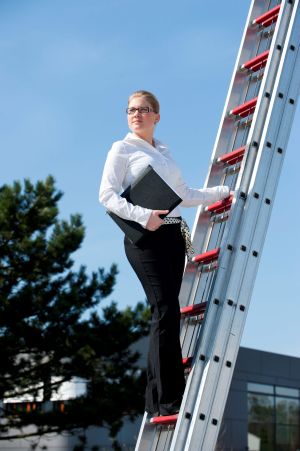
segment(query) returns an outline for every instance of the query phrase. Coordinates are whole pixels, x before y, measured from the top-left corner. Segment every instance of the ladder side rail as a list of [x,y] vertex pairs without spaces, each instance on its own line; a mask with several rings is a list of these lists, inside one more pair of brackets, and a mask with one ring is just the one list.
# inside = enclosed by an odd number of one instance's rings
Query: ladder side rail
[[[185,271],[181,287],[180,292],[179,298],[181,307],[185,307],[189,304],[189,300],[195,298],[197,294],[198,290],[199,283],[201,283],[201,277],[203,276],[202,267],[198,265],[193,262],[187,262],[185,267]],[[210,236],[212,232],[212,225],[210,222],[210,214],[203,209],[202,228],[202,238],[203,248],[207,248],[207,244],[210,240]],[[197,252],[195,249],[195,255],[199,254],[202,252]]]
[[[214,430],[212,430],[212,419],[220,416],[220,412],[223,412],[226,404],[226,401],[230,386],[232,375],[227,375],[225,371],[228,370],[224,362],[231,362],[233,367],[235,363],[246,319],[247,312],[244,314],[242,310],[237,306],[233,324],[227,348],[227,352],[224,358],[223,367],[221,373],[218,385],[219,393],[216,392],[215,397],[216,401],[213,407],[210,418],[209,425],[203,446],[203,450],[209,444],[209,446],[216,443],[217,438]],[[247,307],[250,301],[256,275],[258,268],[259,260],[256,265],[250,263],[247,267],[247,277],[253,281],[252,287],[244,283],[240,297],[245,305],[247,311]],[[269,217],[266,219],[267,223],[257,228],[253,242],[252,248],[262,250],[269,220]],[[269,198],[271,190],[271,187],[267,187],[264,198]],[[276,163],[282,165],[282,159]],[[300,66],[299,68],[299,78],[300,76]],[[277,187],[274,185],[275,191]],[[263,227],[263,231],[259,229]],[[268,215],[270,216],[271,210]],[[271,198],[275,198],[272,195]]]
[[[222,136],[226,128],[230,129],[229,135],[231,136],[233,127],[232,120],[228,118],[228,112],[241,101],[242,103],[245,92],[248,88],[247,86],[240,90],[241,81],[245,76],[239,69],[244,61],[250,56],[253,51],[253,40],[255,42],[257,31],[252,24],[253,19],[267,8],[267,2],[262,3],[261,1],[253,0],[249,11],[241,43],[236,61],[225,104],[211,157],[211,162],[204,186],[212,186],[217,183],[219,174],[214,175],[215,169],[213,163],[220,154],[220,147],[222,148],[222,152],[226,152],[226,145]],[[284,14],[285,0],[283,0],[279,16],[277,20],[269,52],[268,60],[264,71],[270,73],[270,65],[274,66],[273,74],[276,74],[276,64],[274,52],[275,50],[275,42],[280,42],[284,39],[284,35],[288,19],[286,14]],[[193,244],[199,219],[203,214],[203,208],[199,207],[193,227],[192,232]],[[239,86],[238,95],[235,91],[234,85]],[[269,84],[272,84],[272,78],[268,77]],[[256,111],[255,111],[252,122],[255,122]],[[246,38],[250,39],[252,45],[249,45]],[[286,23],[283,24],[282,16]],[[241,169],[240,174],[244,172]]]
[[[259,119],[261,127],[258,127],[257,115],[259,110],[261,109],[260,104],[262,102],[269,103],[268,97],[269,97],[272,90],[272,84],[274,84],[274,78],[278,71],[281,55],[277,48],[284,38],[286,27],[288,26],[289,16],[285,13],[283,26],[278,34],[277,38],[273,40],[273,43],[270,49],[270,57],[266,69],[268,71],[268,75],[265,79],[263,84],[261,85],[259,98],[257,104],[257,108],[254,114],[252,125],[248,137],[246,148],[246,154],[242,162],[235,188],[236,191],[240,190],[242,195],[245,191],[246,192],[256,159],[257,148],[262,130],[261,130],[264,123],[264,118],[261,117],[262,113],[260,111],[260,117]],[[206,242],[207,238],[202,229],[203,241]],[[182,292],[186,287],[185,278],[183,281]],[[262,94],[263,90],[269,96],[265,99]],[[201,206],[202,217],[203,219],[206,214]],[[264,108],[264,114],[267,115],[267,108]],[[192,276],[189,277],[189,282],[191,282]],[[188,273],[194,273],[191,269]],[[285,8],[281,8],[282,13]],[[240,186],[242,182],[242,187]]]
[[[284,124],[283,131],[287,136],[286,141],[287,143],[287,139],[290,131],[292,118],[293,117],[290,117],[287,124]],[[274,181],[274,176],[272,173],[272,177],[267,177],[267,179],[266,183],[269,183],[269,186],[273,184],[276,189],[278,178],[279,177],[275,178],[275,183]],[[263,241],[265,235],[268,222],[268,220],[264,230],[264,234],[260,233],[262,242]],[[300,82],[299,73],[300,69],[298,67],[298,71],[296,75],[296,79],[298,76],[298,85]],[[299,84],[298,86],[296,81],[296,88],[294,88],[294,91],[298,93],[299,89]],[[251,218],[253,217],[253,213],[251,209],[251,214],[248,214],[249,218],[247,221],[252,219]],[[218,399],[217,398],[216,403],[219,409],[220,404],[220,400]],[[208,422],[208,423],[211,429],[212,427],[213,422]],[[199,439],[198,430],[197,433],[197,443],[199,443]],[[295,109],[296,108],[292,107],[292,116],[293,116]],[[279,171],[277,167],[276,172],[280,171],[281,166],[282,162],[282,158],[281,161]],[[230,337],[233,337],[237,334],[230,334]],[[238,262],[237,269],[240,267],[240,262]],[[245,310],[237,310],[238,314],[239,313]],[[261,177],[262,180],[263,176],[266,181],[266,179],[263,173]],[[226,399],[226,395],[223,400],[224,400],[224,406]],[[212,441],[208,441],[206,446],[210,443]],[[209,418],[213,421],[215,419],[213,418]],[[198,449],[192,447],[189,449]],[[254,284],[254,280],[253,279],[252,284],[253,285]],[[256,265],[256,271],[258,266],[259,265]],[[249,291],[249,287],[247,287],[248,292]],[[226,358],[226,362],[229,361]],[[298,25],[298,26],[300,30],[299,23]],[[226,375],[225,371],[223,374]],[[218,386],[221,387],[220,383]],[[286,118],[287,114],[285,114]],[[240,332],[240,336],[241,338],[241,334]],[[228,296],[232,297],[231,295]],[[256,229],[259,230],[259,228]],[[274,187],[273,190],[274,192]],[[249,299],[250,301],[250,296]]]
[[[223,348],[227,345],[223,342],[226,341],[226,333],[230,328],[234,316],[235,304],[235,298],[231,295],[230,297],[226,291],[222,300],[221,313],[221,317],[219,321],[218,329],[215,334],[215,337],[211,337],[211,342],[210,351],[206,357],[206,363],[209,364],[209,368],[203,391],[203,396],[199,397],[196,404],[186,442],[186,447],[183,449],[196,451],[198,449],[203,449],[202,441],[205,435],[210,413],[213,394],[217,388],[220,369],[224,370],[223,363]],[[235,255],[234,263],[232,271],[236,273],[237,268],[243,269],[242,252],[241,255]],[[214,426],[217,427],[219,419],[214,419]],[[199,446],[195,447],[196,435]]]
[[145,412],[143,417],[142,422],[137,440],[135,448],[135,451],[143,450],[144,451],[151,451],[154,439],[156,432],[151,424],[149,424],[149,420],[147,412]]
[[[225,102],[212,153],[211,164],[203,187],[211,186],[209,184],[211,173],[211,168],[214,161],[216,160],[220,153],[220,147],[222,147],[222,152],[225,152],[227,147],[221,137],[224,132],[224,128],[227,128],[226,123],[228,120],[228,111],[241,102],[247,88],[246,86],[242,92],[239,89],[237,94],[234,87],[237,83],[240,89],[240,83],[239,82],[240,78],[244,78],[244,74],[241,73],[239,69],[245,61],[251,57],[253,52],[253,41],[257,40],[256,34],[257,34],[256,28],[251,25],[254,18],[258,16],[268,8],[268,1],[264,1],[252,0],[243,33],[240,46],[234,67],[233,72]],[[197,213],[192,233],[193,238],[198,221],[197,218],[202,214],[201,207]],[[230,130],[228,134],[231,138],[231,126],[229,126]],[[249,39],[252,45],[249,44]]]
[[[185,272],[181,287],[179,299],[180,299],[180,306],[185,307],[190,304],[190,300],[193,299],[195,301],[197,297],[200,302],[204,300],[203,295],[205,296],[204,291],[207,291],[211,283],[213,268],[217,267],[217,261],[203,265],[198,265],[196,260],[192,262],[188,262],[185,268]],[[201,225],[198,224],[199,229],[201,229],[201,239],[203,252],[195,250],[195,257],[200,254],[220,247],[220,245],[226,220],[225,217],[230,215],[228,212],[224,213],[219,213],[215,215],[204,208],[202,210]],[[222,221],[221,219],[222,215],[224,217]],[[220,218],[216,219],[217,215]],[[230,209],[231,203],[228,209]]]
[[265,73],[261,84],[256,107],[247,139],[245,154],[244,158],[241,163],[241,167],[235,189],[240,191],[242,193],[247,193],[249,182],[251,179],[256,159],[257,147],[260,141],[265,120],[269,108],[264,108],[262,113],[262,103],[268,106],[271,95],[282,57],[282,44],[286,38],[287,30],[289,26],[289,22],[292,9],[292,5],[288,4],[287,0],[283,0],[270,48],[268,61],[265,69]]
[[[263,11],[263,7],[262,5],[261,10],[255,6],[258,0],[252,0],[250,6],[239,49],[238,54],[234,67],[224,106],[215,141],[212,152],[210,163],[208,170],[207,176],[204,183],[204,187],[209,186],[210,177],[212,170],[213,163],[217,157],[217,151],[219,147],[220,136],[221,136],[224,127],[224,123],[226,120],[229,107],[228,107],[235,81],[239,66],[242,60],[242,53],[246,36],[251,18]],[[201,205],[197,210],[195,219],[191,233],[192,237],[193,245],[198,248],[200,253],[202,248],[201,244],[198,245],[198,241],[202,242],[200,238],[201,237],[197,238],[197,226],[202,216],[203,212],[203,208]],[[226,150],[226,145],[223,148],[224,153]],[[231,137],[231,131],[230,134]]]
[[[225,121],[232,122],[227,117],[229,100],[230,101],[232,91],[238,71],[239,65],[250,56],[252,46],[251,45],[243,55],[243,48],[251,19],[259,15],[267,9],[267,0],[263,4],[260,0],[259,5],[257,5],[257,0],[252,0],[238,53],[231,80],[222,115],[212,153],[211,162],[208,170],[208,174],[204,183],[204,187],[211,186],[219,184],[219,180],[222,174],[222,168],[213,167],[213,163],[216,157],[217,149],[220,148],[219,140]],[[206,236],[207,221],[204,225],[204,209],[201,205],[197,210],[195,220],[191,231],[193,246],[198,254],[203,250],[203,246]],[[195,275],[195,269],[193,264],[187,262],[184,274],[180,296],[180,302],[181,306],[186,306],[188,303],[190,288],[193,282]],[[229,141],[232,134],[232,124],[230,124],[230,130],[227,131],[228,137],[226,141]],[[226,146],[222,145],[224,153],[226,150]],[[219,169],[217,173],[215,169]]]
[[[223,246],[221,249],[220,261],[215,288],[211,296],[209,307],[205,317],[205,322],[201,328],[199,342],[195,354],[195,364],[193,370],[193,374],[190,378],[189,385],[189,390],[183,402],[177,423],[171,448],[171,450],[180,450],[184,449],[189,429],[192,428],[193,414],[197,409],[197,404],[200,400],[199,389],[205,382],[205,375],[209,370],[209,366],[213,364],[210,358],[214,335],[218,329],[218,325],[223,307],[224,299],[224,287],[228,282],[232,269],[233,261],[231,248]],[[235,229],[233,234],[237,233],[241,216],[244,209],[244,199],[242,198],[236,200],[232,214],[231,225],[231,231]]]
[[170,448],[170,444],[172,439],[173,433],[173,426],[168,426],[168,425],[164,427],[162,426],[158,426],[162,429],[159,434],[159,438],[156,442],[151,451],[168,451]]
[[[191,427],[187,442],[190,445],[186,447],[187,450],[206,449],[205,446],[211,443],[211,434],[208,443],[203,442],[202,447],[196,448],[194,436],[197,437],[197,443],[199,443],[199,437],[205,436],[208,430],[215,435],[215,441],[217,438],[218,425],[220,425],[223,408],[226,400],[233,369],[235,361],[226,357],[230,344],[234,340],[236,333],[234,329],[237,316],[241,316],[248,306],[248,302],[250,302],[250,294],[253,286],[257,268],[252,264],[252,273],[251,272],[251,264],[247,260],[252,257],[254,260],[254,255],[240,253],[240,258],[236,258],[235,263],[235,275],[238,268],[243,276],[242,281],[236,287],[237,294],[229,286],[229,293],[227,292],[222,313],[222,317],[219,323],[218,331],[212,352],[210,356],[210,369],[207,375],[203,389],[204,396],[202,396],[191,422]],[[243,285],[245,293],[249,292],[249,301],[247,301],[246,296],[239,293]],[[201,417],[207,421],[197,426],[196,424]],[[248,219],[256,216],[251,208]],[[236,299],[242,297],[243,303],[238,305]],[[225,333],[228,328],[227,338],[228,342],[224,341],[225,337]],[[231,308],[227,306],[230,300],[232,302]],[[245,239],[241,242],[249,244]],[[247,274],[247,281],[243,279]],[[236,342],[237,349],[240,342]],[[249,248],[255,249],[250,244]],[[252,277],[253,269],[256,269]],[[212,406],[212,405],[215,399],[215,406]],[[220,406],[220,400],[224,403]],[[211,409],[215,407],[215,412]]]
[[[197,345],[201,340],[201,335],[204,329],[202,327],[205,317],[210,318],[206,320],[208,324],[205,330],[211,330],[217,327],[218,317],[218,301],[211,302],[209,298],[206,295],[206,306],[204,316],[201,320],[191,320],[191,322],[187,319],[181,330],[181,340],[183,355],[191,357],[192,362],[197,352]],[[211,291],[214,284],[215,278],[215,274],[211,282],[210,291]],[[209,309],[214,311],[208,314]],[[199,303],[198,301],[195,303]]]
[[[205,378],[205,374],[208,370],[207,354],[210,355],[211,340],[217,328],[220,315],[220,311],[222,299],[222,289],[228,278],[230,273],[227,268],[231,266],[232,253],[230,249],[221,247],[221,260],[217,278],[222,281],[219,285],[220,289],[218,291],[214,290],[214,294],[209,301],[208,308],[205,314],[205,319],[204,323],[201,327],[197,346],[195,351],[193,372],[189,375],[188,384],[188,388],[185,392],[175,430],[171,447],[171,451],[176,450],[182,450],[186,441],[186,437],[191,424],[191,420],[199,392],[199,384],[201,392],[201,384]],[[237,211],[233,218],[236,218],[233,225],[238,228],[241,215],[244,208],[244,199],[240,199],[233,207]]]
[[[244,74],[239,70],[243,62],[249,59],[253,52],[253,45],[257,40],[257,34],[251,26],[252,19],[268,8],[268,0],[264,1],[252,0],[247,17],[236,59],[233,70],[223,110],[211,156],[211,162],[205,182],[203,187],[211,186],[210,184],[214,182],[211,172],[211,166],[222,153],[226,153],[228,149],[227,140],[222,138],[224,134],[229,136],[228,140],[230,142],[232,125],[228,127],[226,123],[228,119],[228,111],[229,111],[243,101],[245,93],[249,87],[245,86],[241,91],[241,86],[239,82],[241,78],[244,79]],[[231,128],[229,132],[226,131],[227,128]]]
[[[206,316],[205,325],[206,329],[209,329],[207,334],[205,334],[209,337],[211,334],[212,329],[214,329],[211,322],[209,327],[206,322],[209,315],[209,312],[207,318]],[[205,337],[203,337],[203,332],[202,334],[202,342],[205,341]],[[203,353],[203,350],[200,350],[200,354],[201,353],[205,355],[205,350]],[[176,431],[175,429],[175,433],[176,437],[178,435],[178,431]],[[197,374],[197,371],[195,371],[194,376],[194,378]],[[251,169],[252,171],[253,167],[253,164],[251,164]],[[177,430],[181,427],[178,424]],[[179,418],[179,423],[180,425],[180,416]],[[251,173],[251,171],[250,171],[249,176]],[[248,183],[246,184],[249,184],[249,180]],[[186,408],[185,410],[187,410]],[[180,449],[179,447],[178,449]],[[207,338],[206,339],[207,341]],[[201,374],[201,371],[200,372]]]
[[[217,327],[219,304],[218,299],[214,299],[212,300],[208,297],[206,300],[207,302],[205,314],[204,316],[206,324],[206,328],[202,328],[202,326],[199,326],[197,341],[198,343],[202,342],[209,343],[209,340],[205,340],[198,338],[205,332],[208,338]],[[185,413],[190,416],[190,414],[186,412],[192,412],[193,408],[193,405],[185,406]],[[189,393],[193,393],[193,390],[197,392],[198,388],[198,384],[193,388],[193,386],[188,389]],[[211,281],[211,285],[210,292],[211,292],[215,282],[215,275]],[[202,355],[206,354],[206,350],[202,348]],[[197,349],[195,349],[193,353],[194,356],[197,355]],[[222,271],[222,267],[218,267],[218,272]],[[226,278],[228,273],[227,271],[223,273]],[[227,253],[228,257],[230,258],[231,251]],[[181,332],[185,333],[184,327]],[[189,376],[189,383],[191,380],[191,376]],[[193,337],[193,341],[195,341],[195,337]],[[201,370],[198,367],[197,371]],[[192,327],[188,325],[187,328]],[[184,406],[184,400],[182,404]],[[188,335],[187,339],[190,337]],[[243,208],[243,205],[240,207]],[[200,358],[201,361],[201,355]]]
[[138,437],[135,448],[135,451],[166,451],[169,449],[172,438],[172,428],[167,426],[157,426],[157,429],[150,421],[151,417],[145,411],[143,418]]
[[[222,387],[220,386],[222,378],[228,382],[228,389],[231,378],[233,369],[233,361],[225,361],[226,352],[231,335],[232,326],[237,310],[237,301],[243,280],[237,280],[232,283],[233,287],[229,286],[224,298],[222,310],[222,315],[209,358],[211,367],[209,371],[204,389],[204,394],[198,402],[198,407],[192,419],[191,426],[187,440],[186,450],[206,449],[204,442],[208,430],[217,437],[217,433],[221,422],[221,413],[219,416],[213,415],[212,411],[214,396],[220,387],[222,395],[227,388],[222,380]],[[249,274],[247,268],[247,261],[249,254],[244,252],[237,246],[233,269],[233,272],[238,279],[238,271],[244,276],[246,272],[249,280]],[[251,217],[257,216],[251,208]],[[245,306],[243,304],[241,312],[245,310]],[[209,449],[213,449],[211,446],[211,439]],[[244,240],[243,243],[249,243]]]
[[250,148],[252,148],[252,152],[256,153],[260,142],[267,114],[269,109],[264,109],[264,117],[262,116],[261,107],[261,103],[269,104],[276,80],[279,79],[278,75],[282,70],[281,60],[283,62],[283,54],[282,50],[287,39],[288,31],[292,28],[290,23],[292,12],[296,9],[293,9],[293,5],[288,2],[288,0],[283,0],[281,4],[280,14],[277,20],[276,26],[270,48],[269,56],[265,71],[265,75],[262,81],[255,111],[253,117],[247,141],[246,152],[245,158],[242,162],[242,167],[237,182],[236,188],[243,193],[247,193],[249,185],[253,172],[256,159],[252,159],[252,164],[248,163]]
[[[235,313],[230,333],[228,337],[228,342],[226,352],[224,356],[222,368],[214,396],[214,401],[208,422],[208,426],[203,444],[203,449],[214,444],[213,450],[216,444],[217,436],[212,419],[221,418],[224,410],[233,372],[230,368],[234,368],[250,302],[255,280],[271,214],[273,202],[269,203],[264,202],[267,199],[274,199],[276,194],[280,174],[283,163],[283,155],[277,151],[273,153],[272,167],[268,176],[265,188],[260,205],[260,209],[258,225],[255,229],[251,245],[252,252],[248,252],[248,260],[243,282],[238,302],[236,306]],[[281,133],[276,142],[276,147],[280,149],[286,149],[290,133],[291,126],[296,108],[296,104],[287,104],[281,127]],[[288,94],[290,98],[297,99],[299,95],[300,85],[300,55],[298,50],[297,65],[294,72],[294,77],[295,83],[292,84]],[[259,186],[254,185],[255,191],[260,192]],[[253,196],[251,202],[255,202]],[[300,31],[300,22],[298,25]]]
[[[247,45],[247,50],[244,49],[246,38],[250,35],[257,33],[251,25],[253,19],[267,8],[267,1],[263,5],[261,1],[253,0],[248,15],[237,59],[234,68],[234,70],[227,96],[212,154],[210,165],[204,186],[212,186],[219,183],[223,170],[221,166],[217,166],[213,163],[216,159],[221,147],[223,152],[227,149],[225,143],[229,140],[223,138],[224,128],[229,130],[225,133],[232,137],[234,126],[232,119],[228,117],[228,112],[232,106],[236,105],[232,99],[236,102],[240,101],[248,88],[246,83],[242,93],[234,94],[234,85],[241,85],[239,79],[246,76],[240,72],[239,68],[244,61],[248,58],[253,46]],[[207,239],[207,227],[208,229],[207,217],[201,205],[197,210],[195,219],[192,230],[192,242],[196,252],[200,252],[204,251],[204,244]],[[191,287],[196,276],[195,269],[191,263],[187,263],[182,283],[180,294],[180,302],[181,306],[187,306],[189,302],[191,291]],[[266,65],[265,71],[267,71],[271,61],[274,61],[273,53],[275,45],[271,43],[269,58]],[[255,41],[255,37],[250,36],[251,42]],[[239,174],[243,173],[243,163]],[[279,17],[276,25],[278,30]],[[283,36],[279,36],[280,41]],[[273,62],[273,66],[277,64]],[[272,42],[274,43],[274,37]]]

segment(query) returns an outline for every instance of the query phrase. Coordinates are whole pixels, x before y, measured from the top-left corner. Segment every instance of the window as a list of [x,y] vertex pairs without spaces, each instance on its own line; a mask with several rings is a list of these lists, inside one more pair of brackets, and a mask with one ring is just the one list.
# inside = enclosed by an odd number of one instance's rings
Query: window
[[248,443],[249,451],[295,451],[300,448],[299,427],[300,426],[299,415],[300,407],[299,390],[292,388],[253,383],[248,383]]

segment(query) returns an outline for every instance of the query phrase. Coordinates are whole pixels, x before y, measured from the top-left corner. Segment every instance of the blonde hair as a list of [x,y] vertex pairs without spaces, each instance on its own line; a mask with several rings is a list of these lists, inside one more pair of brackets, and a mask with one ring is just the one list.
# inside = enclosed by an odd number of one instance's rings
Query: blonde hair
[[129,96],[128,101],[128,105],[134,97],[143,97],[149,102],[155,113],[159,113],[160,111],[160,107],[159,102],[157,99],[151,92],[143,90],[139,90],[134,92]]

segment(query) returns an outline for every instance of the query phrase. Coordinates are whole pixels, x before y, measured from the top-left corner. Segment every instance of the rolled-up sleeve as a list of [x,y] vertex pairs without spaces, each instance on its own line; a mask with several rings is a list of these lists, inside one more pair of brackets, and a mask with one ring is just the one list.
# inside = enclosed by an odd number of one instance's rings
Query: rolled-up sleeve
[[127,168],[128,162],[128,156],[124,145],[120,140],[114,144],[108,153],[104,168],[99,191],[99,201],[110,211],[125,219],[133,220],[144,226],[145,228],[151,214],[152,210],[138,206],[135,206],[119,195],[121,191]]

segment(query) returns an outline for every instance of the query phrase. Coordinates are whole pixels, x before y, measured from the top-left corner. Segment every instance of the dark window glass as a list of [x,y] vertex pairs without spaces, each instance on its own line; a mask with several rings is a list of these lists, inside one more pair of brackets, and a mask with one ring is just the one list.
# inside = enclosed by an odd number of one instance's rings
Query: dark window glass
[[276,451],[298,451],[299,449],[299,428],[297,427],[277,425],[276,430]]
[[299,400],[295,399],[280,397],[276,397],[276,424],[295,425],[299,425]]
[[300,447],[300,442],[299,438],[300,432],[300,407],[299,390],[294,388],[284,387],[275,387],[264,384],[248,383],[248,444],[249,450],[270,451],[299,451]]
[[270,451],[274,451],[274,423],[249,423],[248,432],[248,444],[249,450]]
[[272,396],[252,393],[248,393],[248,418],[250,423],[274,423],[274,397]]

